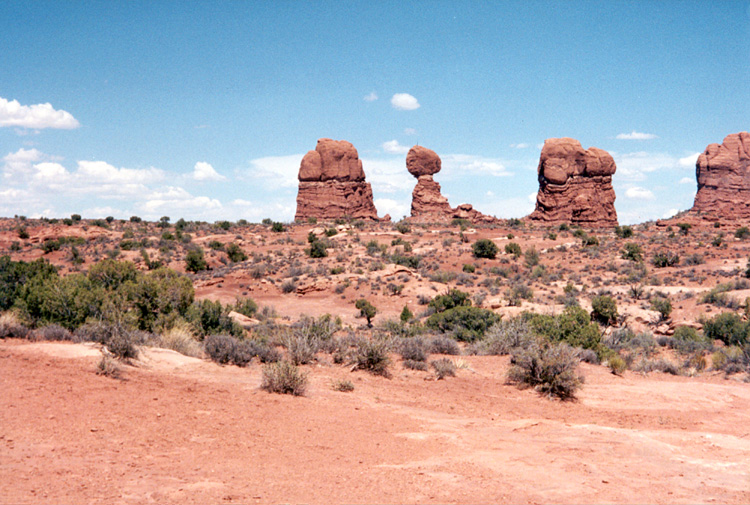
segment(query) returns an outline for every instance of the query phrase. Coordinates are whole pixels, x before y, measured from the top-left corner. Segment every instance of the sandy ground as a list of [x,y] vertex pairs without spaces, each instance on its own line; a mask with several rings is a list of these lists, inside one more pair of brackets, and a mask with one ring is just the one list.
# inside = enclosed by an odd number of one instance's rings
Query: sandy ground
[[[325,363],[309,367],[311,385],[305,397],[273,395],[259,389],[260,367],[223,367],[165,350],[146,350],[138,362],[125,368],[122,381],[94,374],[100,353],[91,345],[0,340],[0,503],[520,503],[749,503],[750,495],[750,385],[718,375],[689,378],[657,374],[613,376],[605,367],[581,365],[587,381],[576,402],[556,402],[505,383],[508,358],[462,356],[468,368],[444,381],[427,380],[430,375],[395,366],[392,380]],[[356,386],[352,393],[333,392],[330,381],[348,377]]]

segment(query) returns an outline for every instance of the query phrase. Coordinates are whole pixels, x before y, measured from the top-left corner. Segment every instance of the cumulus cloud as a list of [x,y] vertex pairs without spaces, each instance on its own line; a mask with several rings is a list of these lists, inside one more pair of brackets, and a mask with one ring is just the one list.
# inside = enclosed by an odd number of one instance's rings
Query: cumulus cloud
[[673,208],[671,209],[670,209],[661,217],[664,219],[668,219],[674,216],[679,213],[679,209]]
[[398,201],[393,199],[383,198],[374,198],[374,204],[380,215],[383,216],[388,213],[395,222],[410,213],[410,202],[406,201]]
[[0,127],[16,127],[36,129],[43,129],[47,128],[60,129],[74,129],[79,127],[80,123],[67,111],[54,109],[50,103],[46,103],[27,106],[21,104],[16,100],[9,101],[0,96]]
[[418,100],[413,96],[407,93],[397,93],[392,96],[391,101],[393,108],[400,110],[414,110],[420,107]]
[[527,196],[527,199],[529,203],[536,204],[538,193],[539,192],[536,192],[532,193]]
[[362,158],[363,166],[366,176],[367,181],[370,182],[375,193],[387,193],[391,194],[410,191],[416,183],[416,179],[412,177],[406,169],[404,158],[390,158],[386,159],[378,158]]
[[373,92],[370,93],[363,98],[365,102],[372,102],[378,100],[379,97],[378,97],[377,93],[373,91]]
[[639,187],[632,187],[627,189],[625,194],[627,198],[639,200],[654,200],[655,198],[654,194],[649,190]]
[[684,178],[680,179],[679,184],[696,184],[696,180],[695,178],[687,177],[682,177]]
[[3,157],[3,175],[5,179],[9,179],[30,174],[33,172],[33,163],[42,160],[44,156],[41,152],[34,148],[28,149],[20,148],[17,152],[10,153]]
[[240,171],[238,175],[241,179],[248,180],[258,180],[264,184],[268,189],[289,188],[296,188],[298,184],[298,175],[300,164],[304,154],[294,154],[292,155],[263,157],[250,160],[249,167]]
[[658,171],[670,169],[682,169],[678,158],[665,153],[641,152],[626,153],[622,154],[612,152],[617,168],[616,177],[633,181],[642,181],[646,179],[646,174]]
[[449,154],[441,157],[443,171],[449,176],[453,176],[460,175],[467,172],[494,176],[499,177],[505,177],[513,175],[505,166],[501,160],[494,158],[487,158],[476,155],[454,154]]
[[617,135],[616,138],[622,140],[650,140],[658,138],[655,134],[646,133],[638,132],[634,130],[630,133],[622,133]]
[[206,162],[197,162],[195,165],[194,170],[192,174],[192,178],[198,181],[219,181],[226,180],[226,177],[216,172],[212,165]]
[[393,154],[405,154],[409,152],[410,148],[406,146],[401,145],[397,140],[393,140],[382,143],[382,147],[385,152]]
[[698,158],[701,153],[696,152],[696,153],[689,155],[678,160],[679,165],[683,167],[695,167]]

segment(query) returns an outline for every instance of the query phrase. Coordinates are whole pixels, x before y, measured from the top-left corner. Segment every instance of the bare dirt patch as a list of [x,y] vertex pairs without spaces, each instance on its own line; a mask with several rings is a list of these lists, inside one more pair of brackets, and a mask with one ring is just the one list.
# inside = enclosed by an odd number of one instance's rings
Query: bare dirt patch
[[[717,375],[688,378],[658,374],[613,376],[603,367],[581,365],[587,380],[577,402],[556,402],[505,384],[508,358],[462,356],[469,368],[459,370],[457,377],[442,381],[426,380],[426,374],[396,367],[390,380],[336,366],[307,366],[312,381],[306,397],[272,395],[260,390],[260,367],[220,367],[206,361],[174,356],[166,351],[148,351],[117,380],[95,375],[96,357],[82,344],[0,341],[0,479],[0,502],[7,503],[299,502],[372,503],[622,502],[685,503],[702,502],[745,503],[750,501],[750,389],[746,384]],[[331,381],[341,378],[353,380],[355,392],[341,393],[331,390]]]

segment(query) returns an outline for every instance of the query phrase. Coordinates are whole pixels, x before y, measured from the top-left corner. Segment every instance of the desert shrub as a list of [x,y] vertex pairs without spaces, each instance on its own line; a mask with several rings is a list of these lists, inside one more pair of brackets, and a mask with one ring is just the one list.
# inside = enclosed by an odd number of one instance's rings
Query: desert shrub
[[343,392],[349,392],[354,391],[355,387],[351,380],[345,379],[337,379],[332,382],[331,387],[334,391]]
[[529,248],[524,252],[524,258],[525,264],[527,268],[531,268],[538,265],[540,260],[539,254],[533,246]]
[[194,291],[192,283],[188,277],[172,270],[161,267],[138,276],[135,282],[124,285],[129,307],[133,312],[140,330],[152,331],[158,319],[175,315],[185,315],[194,300]]
[[251,318],[257,314],[258,308],[257,303],[251,298],[244,298],[238,297],[235,302],[235,303],[231,308],[236,312],[244,315]]
[[703,336],[694,328],[686,326],[678,326],[675,330],[673,337],[669,341],[668,345],[681,355],[688,355],[711,350],[713,346],[711,341]]
[[372,327],[372,320],[377,313],[377,308],[368,301],[364,299],[360,299],[355,302],[355,307],[360,311],[360,315],[366,319],[368,327]]
[[357,344],[354,355],[355,365],[357,369],[365,370],[375,375],[379,375],[385,377],[390,377],[389,366],[391,362],[388,352],[388,346],[385,341],[376,339],[361,339]]
[[87,332],[76,332],[76,338],[82,338],[100,343],[113,355],[118,358],[124,360],[137,358],[138,354],[138,346],[144,344],[147,339],[148,334],[140,331],[129,328],[121,324],[97,323],[99,324],[89,325]]
[[653,296],[650,301],[651,308],[659,313],[661,320],[666,320],[672,312],[672,305],[670,300],[666,297],[658,296]]
[[194,330],[190,324],[183,322],[172,327],[159,334],[156,339],[156,343],[159,347],[173,350],[186,356],[199,357],[203,357],[203,349],[195,334]]
[[391,261],[389,262],[404,266],[414,269],[419,268],[421,260],[421,256],[413,256],[396,253],[387,258]]
[[621,252],[621,258],[636,262],[641,262],[643,259],[643,252],[641,246],[636,243],[629,242],[625,244]]
[[54,251],[60,250],[61,246],[59,240],[53,239],[45,239],[41,246],[42,250],[43,250],[44,254],[47,254]]
[[748,340],[748,333],[750,330],[748,323],[744,322],[737,314],[727,312],[716,315],[715,317],[704,322],[703,327],[704,335],[708,338],[714,340],[720,340],[727,345],[745,344]]
[[280,233],[284,231],[285,231],[285,229],[284,225],[280,222],[273,222],[271,226],[271,231],[276,233]]
[[395,227],[397,231],[398,231],[403,234],[408,234],[411,230],[411,228],[408,222],[402,220],[397,223]]
[[108,299],[104,289],[94,285],[84,274],[72,274],[64,277],[53,276],[48,278],[37,276],[29,280],[20,292],[21,301],[17,300],[15,305],[23,309],[30,319],[38,325],[58,324],[72,330],[84,323],[88,317],[102,318],[105,301],[110,305],[117,300]]
[[505,245],[504,250],[506,254],[508,254],[512,255],[516,258],[521,257],[519,256],[523,253],[522,252],[520,245],[514,242],[509,242],[509,243]]
[[592,300],[592,313],[591,315],[592,319],[596,320],[603,324],[609,324],[616,321],[618,316],[616,301],[612,297],[605,295],[598,296],[595,296]]
[[409,338],[401,339],[398,346],[398,352],[401,356],[403,360],[416,361],[426,361],[428,354],[426,350],[427,344],[421,337]]
[[287,294],[293,292],[297,289],[297,284],[294,280],[290,279],[282,283],[281,288],[282,293]]
[[243,261],[247,260],[248,256],[240,247],[240,246],[235,243],[231,243],[226,246],[226,253],[230,260],[234,263]]
[[688,235],[689,231],[692,227],[692,225],[688,223],[677,223],[677,227],[679,228],[679,233],[682,235]]
[[582,383],[582,378],[578,376],[576,371],[579,360],[574,350],[566,344],[553,344],[551,345],[534,346],[524,349],[520,349],[512,355],[511,361],[512,365],[508,373],[508,379],[512,382],[532,387],[541,393],[564,399],[572,399]]
[[206,300],[195,301],[186,312],[185,317],[194,327],[200,337],[211,334],[220,334],[225,333],[238,337],[244,334],[243,328],[231,318],[228,314],[230,306],[225,307],[218,301]]
[[0,315],[0,338],[28,338],[30,330],[22,321],[21,318],[12,312],[7,312]]
[[102,287],[111,291],[116,289],[128,282],[135,282],[138,276],[138,270],[132,262],[126,261],[118,261],[110,259],[105,259],[91,266],[88,273],[88,278],[93,285]]
[[630,328],[619,328],[611,333],[603,342],[607,347],[616,351],[626,351],[643,355],[648,356],[652,355],[656,350],[657,344],[655,338],[650,333],[644,332],[637,334],[633,332]]
[[490,327],[485,333],[485,338],[472,345],[471,352],[482,355],[507,355],[512,353],[516,350],[526,348],[534,345],[536,341],[536,337],[531,326],[528,321],[521,317],[518,317],[506,320],[502,320]]
[[713,288],[701,297],[701,303],[709,303],[721,307],[736,309],[740,307],[740,303],[737,299],[726,294],[729,291],[747,288],[747,281],[741,279],[733,283],[733,282],[721,284]]
[[583,233],[580,238],[581,238],[583,247],[587,247],[598,246],[600,242],[599,241],[599,240],[596,236]]
[[20,239],[25,240],[29,238],[30,236],[25,226],[19,226],[17,229],[17,234]]
[[580,361],[596,365],[600,364],[600,360],[598,355],[593,350],[587,349],[578,349],[577,352]]
[[579,347],[585,349],[591,349],[600,354],[601,338],[599,326],[591,320],[590,315],[583,308],[576,306],[565,307],[563,312],[556,316],[541,314],[524,313],[523,317],[530,323],[536,334],[555,342],[564,342],[573,347]]
[[712,367],[716,370],[724,371],[728,375],[747,371],[750,364],[750,348],[746,345],[744,350],[738,346],[730,346],[717,350],[712,356]]
[[117,379],[121,377],[122,370],[120,366],[115,359],[114,359],[109,355],[103,352],[100,360],[97,365],[97,375],[101,375],[112,378]]
[[456,367],[455,363],[451,360],[447,358],[442,358],[435,360],[430,363],[435,372],[435,374],[438,380],[441,380],[447,377],[452,377],[456,375]]
[[400,314],[400,321],[403,323],[407,323],[414,318],[414,315],[407,305],[404,305],[404,306],[401,313]]
[[476,258],[480,258],[495,259],[497,254],[499,250],[497,245],[493,241],[489,239],[480,239],[472,244],[472,253]]
[[615,231],[616,235],[621,238],[628,238],[632,237],[633,233],[632,227],[628,226],[616,226]]
[[680,259],[678,254],[671,251],[662,251],[655,253],[652,259],[654,266],[658,268],[669,267],[679,264]]
[[308,383],[308,374],[303,372],[295,365],[286,361],[278,361],[280,362],[268,364],[263,366],[261,389],[265,390],[271,393],[286,394],[290,394],[296,396],[303,396],[306,390]]
[[483,338],[484,334],[488,328],[500,320],[500,316],[490,310],[471,306],[459,306],[431,315],[426,322],[427,326],[442,333],[449,333],[458,340],[462,341],[471,342]]
[[74,335],[68,329],[56,324],[51,324],[34,330],[34,337],[36,340],[55,341],[71,341],[75,340]]
[[427,341],[426,352],[432,354],[455,355],[461,355],[461,349],[455,340],[444,336],[435,336]]
[[471,264],[464,264],[462,267],[462,271],[466,273],[474,273],[476,269],[475,265]]
[[619,376],[627,369],[627,363],[622,357],[618,355],[613,355],[615,356],[610,357],[608,361],[608,365],[612,373]]
[[704,256],[698,253],[694,253],[689,255],[685,257],[685,265],[689,266],[693,266],[703,264],[704,262]]
[[750,237],[750,230],[747,226],[743,226],[738,228],[735,232],[735,237],[739,239],[743,240],[749,237]]
[[445,294],[436,296],[429,302],[428,307],[432,308],[437,313],[460,306],[469,306],[472,304],[470,294],[456,289],[451,289]]
[[657,359],[653,360],[643,359],[634,368],[635,371],[645,373],[656,371],[673,375],[680,375],[680,370],[679,366],[665,359]]
[[244,345],[246,343],[228,335],[209,335],[204,340],[204,349],[211,360],[219,364],[232,364],[241,367],[243,367],[250,363],[253,357],[250,346]]
[[407,369],[422,371],[427,371],[429,367],[426,361],[405,360],[402,362],[402,366]]
[[506,292],[510,307],[511,306],[521,306],[522,300],[533,300],[533,290],[527,285],[521,282],[513,282]]
[[282,337],[282,344],[287,350],[291,362],[296,365],[305,364],[312,362],[325,341],[330,340],[333,334],[340,327],[332,320],[330,315],[324,315],[317,319],[311,317],[305,316],[295,325],[292,328],[292,332]]
[[304,251],[312,258],[322,258],[328,256],[327,247],[326,243],[317,239],[310,243],[310,247]]

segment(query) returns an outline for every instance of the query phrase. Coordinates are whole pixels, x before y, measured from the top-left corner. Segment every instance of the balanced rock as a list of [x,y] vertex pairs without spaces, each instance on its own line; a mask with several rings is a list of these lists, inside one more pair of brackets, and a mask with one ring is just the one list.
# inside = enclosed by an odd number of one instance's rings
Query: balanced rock
[[551,224],[574,223],[596,228],[618,226],[617,215],[614,207],[615,195],[612,185],[612,176],[616,170],[615,162],[611,155],[605,151],[594,147],[584,150],[579,141],[571,138],[546,139],[542,149],[538,170],[539,190],[537,196],[536,208],[529,218]]
[[714,143],[709,145],[704,152],[698,158],[696,164],[696,173],[698,188],[692,211],[700,214],[709,219],[745,219],[750,218],[750,133],[745,132],[728,135],[721,145]]
[[316,149],[307,153],[302,159],[298,176],[299,182],[295,220],[304,220],[308,218],[333,219],[346,217],[362,219],[378,219],[370,184],[366,182],[362,163],[354,146],[345,140],[338,141],[324,138],[318,140]]
[[454,209],[450,205],[447,199],[442,195],[440,184],[433,179],[433,175],[441,171],[441,158],[433,151],[421,146],[415,146],[410,149],[406,159],[407,169],[418,181],[413,191],[412,196],[411,214],[412,218],[421,221],[447,221],[457,218],[465,219],[475,222],[495,222],[495,218],[481,213],[472,208],[471,204],[463,204]]

